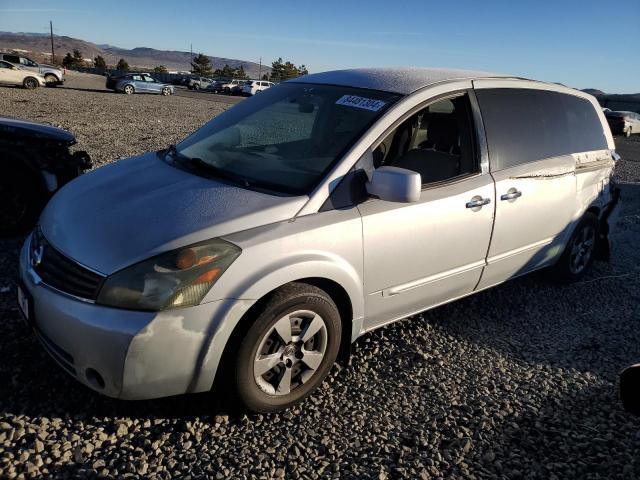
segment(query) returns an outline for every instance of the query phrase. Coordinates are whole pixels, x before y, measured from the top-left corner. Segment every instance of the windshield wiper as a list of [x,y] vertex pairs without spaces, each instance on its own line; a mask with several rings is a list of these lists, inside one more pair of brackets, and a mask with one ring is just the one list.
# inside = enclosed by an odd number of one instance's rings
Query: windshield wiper
[[204,161],[203,159],[197,157],[189,158],[190,164],[199,169],[210,173],[219,178],[225,179],[244,187],[250,187],[253,185],[247,179]]

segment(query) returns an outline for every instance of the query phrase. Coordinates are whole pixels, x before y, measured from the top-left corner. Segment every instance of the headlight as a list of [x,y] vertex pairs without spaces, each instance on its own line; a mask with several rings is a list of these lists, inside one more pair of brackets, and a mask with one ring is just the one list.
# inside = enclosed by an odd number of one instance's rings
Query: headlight
[[239,247],[220,239],[213,239],[156,256],[115,273],[106,279],[99,293],[96,303],[108,306],[135,310],[156,311],[199,304],[216,281],[238,256],[242,252]]

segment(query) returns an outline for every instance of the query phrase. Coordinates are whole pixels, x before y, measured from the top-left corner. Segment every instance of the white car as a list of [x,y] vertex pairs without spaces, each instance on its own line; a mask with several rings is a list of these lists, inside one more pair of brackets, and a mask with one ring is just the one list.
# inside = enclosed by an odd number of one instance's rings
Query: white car
[[40,74],[35,72],[23,69],[5,61],[0,60],[0,84],[5,85],[10,85],[21,86],[27,89],[34,89],[40,86],[46,86],[46,79]]
[[243,94],[251,96],[256,94],[276,85],[272,82],[266,81],[258,81],[252,80],[254,81],[247,81],[242,90]]

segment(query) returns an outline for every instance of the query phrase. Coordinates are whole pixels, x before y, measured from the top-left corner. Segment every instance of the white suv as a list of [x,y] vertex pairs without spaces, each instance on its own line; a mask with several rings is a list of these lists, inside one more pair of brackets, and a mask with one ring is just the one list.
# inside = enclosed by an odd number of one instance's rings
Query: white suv
[[265,81],[257,81],[249,81],[244,85],[243,90],[243,94],[251,96],[256,94],[269,88],[275,85],[273,82]]

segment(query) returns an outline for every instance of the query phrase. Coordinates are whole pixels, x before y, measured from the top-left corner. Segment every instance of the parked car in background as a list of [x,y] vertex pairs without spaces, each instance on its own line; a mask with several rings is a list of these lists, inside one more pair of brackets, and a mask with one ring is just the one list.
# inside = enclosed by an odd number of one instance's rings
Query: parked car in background
[[622,135],[629,137],[633,134],[640,134],[640,114],[629,111],[610,111],[605,113],[606,118],[611,130],[614,135]]
[[265,81],[248,80],[245,84],[242,89],[242,94],[250,96],[254,95],[263,91],[275,85],[273,82]]
[[232,79],[230,80],[224,80],[215,82],[210,88],[214,93],[221,93],[229,95],[237,95],[241,94],[244,86],[247,82],[247,80],[237,79]]
[[65,73],[63,69],[52,65],[40,64],[22,55],[10,53],[0,53],[0,60],[6,61],[22,68],[22,69],[37,73],[43,76],[46,82],[46,85],[54,87],[63,84],[65,80]]
[[6,61],[0,61],[0,85],[6,85],[21,86],[27,89],[34,89],[40,86],[45,86],[46,82],[43,76],[38,73],[24,69]]
[[298,402],[320,385],[337,358],[347,360],[352,342],[369,331],[548,266],[559,282],[575,282],[583,277],[606,244],[614,222],[620,190],[610,181],[617,157],[611,133],[594,96],[564,86],[483,73],[436,69],[358,69],[308,75],[285,82],[226,110],[176,146],[107,165],[70,183],[49,202],[34,233],[26,239],[20,255],[19,306],[48,352],[72,376],[95,391],[122,399],[144,399],[220,388],[220,394],[253,411],[277,411]]
[[107,78],[106,87],[111,89],[117,92],[121,92],[126,94],[143,93],[150,93],[161,94],[164,96],[172,95],[174,92],[174,86],[154,79],[150,74],[144,73],[131,73],[116,78],[110,77]]
[[133,75],[139,75],[152,77],[150,73],[142,72],[135,73],[126,73],[118,75],[107,75],[105,87],[108,89],[115,91],[117,83],[121,80],[126,79],[132,79]]
[[0,160],[0,235],[21,233],[33,227],[40,212],[51,195],[75,177],[91,167],[91,162],[86,152],[70,153],[69,148],[76,143],[74,136],[66,130],[42,124],[15,119],[0,117],[0,150],[2,154]]
[[197,90],[206,89],[214,83],[213,79],[205,77],[197,77],[189,79],[187,86],[189,90]]

